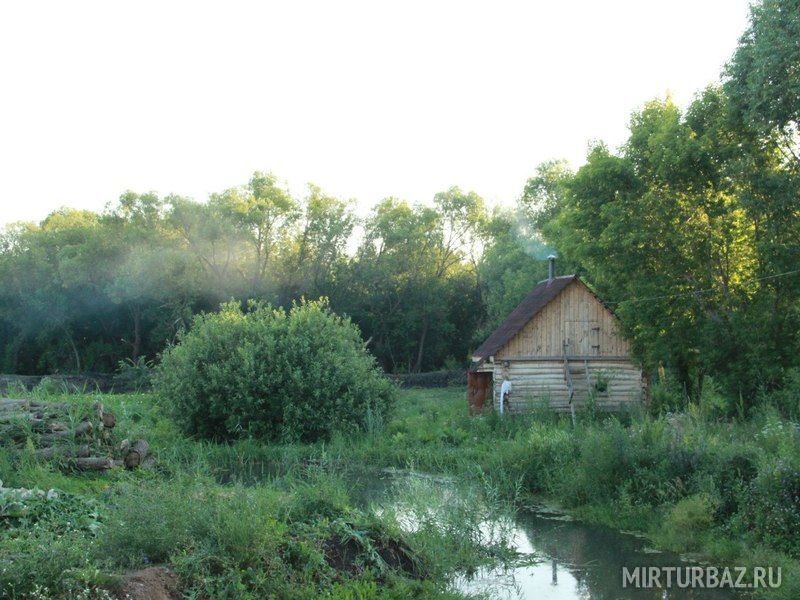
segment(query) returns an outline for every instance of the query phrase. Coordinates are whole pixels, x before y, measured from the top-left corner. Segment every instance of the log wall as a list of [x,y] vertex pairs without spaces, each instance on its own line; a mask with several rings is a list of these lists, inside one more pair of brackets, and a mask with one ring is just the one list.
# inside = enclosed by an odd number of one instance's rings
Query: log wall
[[[506,366],[503,361],[493,363],[493,392],[494,406],[499,407],[501,384],[507,376],[512,384],[511,400],[505,406],[508,412],[526,412],[537,406],[546,406],[558,412],[570,411],[569,392],[564,369],[563,360],[555,358],[540,360],[513,360]],[[591,394],[598,410],[615,411],[640,403],[644,399],[645,385],[641,368],[630,360],[594,358],[570,361],[575,392],[573,399],[577,410],[586,407]],[[607,390],[602,392],[595,389],[595,384],[599,381],[607,383]]]

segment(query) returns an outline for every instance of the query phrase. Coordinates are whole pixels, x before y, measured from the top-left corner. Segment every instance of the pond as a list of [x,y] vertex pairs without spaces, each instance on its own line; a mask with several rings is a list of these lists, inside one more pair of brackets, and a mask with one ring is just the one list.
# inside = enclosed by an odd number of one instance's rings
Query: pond
[[[459,575],[451,582],[456,590],[489,598],[510,599],[524,598],[564,600],[574,599],[679,598],[725,598],[738,597],[734,590],[686,589],[638,589],[622,586],[623,567],[688,567],[697,565],[676,554],[653,550],[642,537],[599,526],[578,522],[559,512],[541,507],[512,513],[498,511],[493,517],[491,510],[479,525],[488,540],[501,534],[505,542],[519,553],[520,559],[510,567],[481,568],[476,573]],[[453,497],[466,493],[449,478],[429,476],[411,471],[384,471],[377,475],[363,476],[354,481],[353,489],[358,491],[360,501],[376,510],[392,510],[407,527],[414,528],[417,517],[409,507],[407,497],[413,496],[429,507],[431,502],[438,503],[443,511],[452,510]]]

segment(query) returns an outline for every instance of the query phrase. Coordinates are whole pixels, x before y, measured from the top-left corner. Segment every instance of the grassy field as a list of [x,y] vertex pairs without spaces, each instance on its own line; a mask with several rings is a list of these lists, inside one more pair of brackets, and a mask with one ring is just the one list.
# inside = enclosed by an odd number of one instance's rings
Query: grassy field
[[[391,512],[376,513],[360,505],[353,490],[354,477],[382,465],[408,466],[409,461],[400,454],[389,455],[393,442],[384,439],[387,429],[376,423],[374,432],[338,438],[328,445],[264,445],[251,440],[228,445],[186,439],[164,415],[155,396],[143,395],[104,395],[101,402],[117,416],[116,432],[130,439],[147,438],[157,462],[154,469],[131,471],[117,468],[103,475],[67,472],[58,463],[40,460],[31,447],[0,447],[0,536],[0,594],[4,597],[103,598],[112,596],[125,584],[124,574],[154,565],[166,565],[179,576],[181,593],[196,598],[330,597],[342,598],[458,596],[447,589],[452,574],[503,555],[502,546],[488,548],[475,536],[482,509],[464,504],[452,513],[450,522],[425,517],[424,507],[419,512],[419,527],[412,533],[404,532]],[[454,416],[458,411],[453,394],[422,400],[418,394],[405,395],[397,418],[416,428],[415,403],[442,404]],[[41,398],[53,402],[93,402],[97,397],[50,395]]]
[[[454,573],[503,556],[503,547],[487,548],[473,532],[486,507],[516,507],[545,498],[588,520],[645,532],[657,546],[741,565],[782,565],[784,576],[780,595],[789,598],[800,596],[800,535],[800,438],[795,425],[767,409],[747,422],[710,421],[693,412],[667,417],[581,418],[576,429],[566,420],[548,413],[502,419],[494,415],[468,417],[463,388],[402,391],[395,414],[366,431],[340,435],[326,443],[281,445],[248,440],[225,445],[196,441],[182,437],[152,395],[107,395],[101,401],[119,417],[117,429],[130,439],[147,438],[157,461],[154,470],[116,470],[104,475],[70,473],[36,457],[30,448],[0,448],[0,475],[4,488],[58,490],[58,497],[24,497],[5,489],[1,499],[0,589],[5,597],[103,597],[120,586],[124,573],[152,565],[166,565],[179,575],[182,593],[197,598],[317,597],[361,598],[454,595],[446,585]],[[395,514],[365,510],[357,500],[359,474],[391,467],[451,475],[477,491],[481,501],[452,511],[452,522],[421,517],[421,526],[412,533],[402,531]],[[82,401],[81,397],[48,396],[54,400]]]

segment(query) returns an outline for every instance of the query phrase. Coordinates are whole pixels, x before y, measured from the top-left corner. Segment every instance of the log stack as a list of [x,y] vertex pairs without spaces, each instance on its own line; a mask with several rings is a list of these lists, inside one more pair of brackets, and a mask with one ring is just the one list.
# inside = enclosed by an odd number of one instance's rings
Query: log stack
[[115,467],[134,469],[150,464],[149,446],[145,440],[125,441],[115,445],[114,436],[117,418],[99,402],[92,405],[83,405],[60,402],[45,402],[36,400],[0,398],[0,443],[14,445],[21,449],[32,445],[35,456],[40,459],[57,461],[67,468],[85,471],[107,471]]

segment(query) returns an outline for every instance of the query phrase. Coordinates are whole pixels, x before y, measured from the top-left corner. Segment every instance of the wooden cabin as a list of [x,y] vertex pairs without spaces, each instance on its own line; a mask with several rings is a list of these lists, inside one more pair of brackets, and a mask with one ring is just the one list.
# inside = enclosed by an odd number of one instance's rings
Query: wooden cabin
[[[559,411],[574,412],[592,402],[598,410],[623,410],[644,400],[646,392],[646,381],[641,368],[631,356],[629,343],[620,334],[618,320],[611,310],[575,275],[557,277],[553,276],[554,260],[551,256],[550,277],[536,286],[473,354],[473,367],[468,374],[468,399],[473,412],[478,411],[491,400],[495,408],[508,412],[523,412],[538,404]],[[501,405],[501,391],[505,382],[506,394]]]

